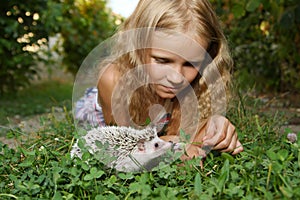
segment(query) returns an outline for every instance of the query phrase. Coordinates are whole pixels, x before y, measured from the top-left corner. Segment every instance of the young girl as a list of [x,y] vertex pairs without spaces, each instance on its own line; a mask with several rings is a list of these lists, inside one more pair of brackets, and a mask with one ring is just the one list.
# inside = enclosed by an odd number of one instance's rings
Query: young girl
[[123,24],[119,30],[119,34],[112,48],[111,56],[100,64],[100,70],[97,87],[87,90],[85,96],[76,103],[75,117],[80,122],[87,122],[93,126],[117,125],[133,126],[137,128],[143,128],[150,122],[160,127],[159,134],[162,139],[177,141],[181,129],[190,136],[191,143],[186,150],[187,156],[182,159],[188,159],[201,154],[201,147],[237,154],[243,150],[234,126],[228,119],[221,115],[226,107],[226,100],[229,96],[230,70],[232,66],[232,61],[228,51],[227,43],[220,26],[217,17],[208,0],[140,0],[134,12]]

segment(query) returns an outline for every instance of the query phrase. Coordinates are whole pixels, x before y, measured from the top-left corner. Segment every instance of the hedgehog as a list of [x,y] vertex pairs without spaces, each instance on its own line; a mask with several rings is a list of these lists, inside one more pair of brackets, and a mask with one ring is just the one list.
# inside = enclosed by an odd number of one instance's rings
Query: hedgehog
[[[155,127],[148,126],[144,129],[138,130],[130,127],[120,126],[107,126],[90,129],[83,138],[86,142],[85,145],[91,154],[101,153],[104,155],[115,158],[107,163],[104,163],[109,167],[114,168],[118,171],[129,172],[140,171],[145,169],[149,171],[150,170],[158,165],[162,159],[163,156],[167,154],[167,152],[182,152],[183,147],[183,143],[174,143],[165,141],[159,138]],[[78,145],[78,140],[71,150],[71,157],[76,156],[81,158],[82,152]]]

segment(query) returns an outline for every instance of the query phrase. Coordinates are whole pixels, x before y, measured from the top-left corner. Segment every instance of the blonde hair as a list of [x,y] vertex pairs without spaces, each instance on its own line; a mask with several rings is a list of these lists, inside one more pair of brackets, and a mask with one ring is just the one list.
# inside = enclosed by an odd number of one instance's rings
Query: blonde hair
[[[229,97],[230,70],[232,66],[232,60],[229,53],[227,42],[223,33],[217,17],[208,0],[140,0],[136,8],[130,17],[128,17],[119,29],[119,33],[135,29],[151,27],[155,29],[146,29],[130,36],[132,38],[126,38],[126,40],[120,41],[119,46],[114,50],[117,51],[122,46],[128,45],[145,46],[151,41],[151,35],[153,30],[170,30],[190,35],[195,40],[199,39],[207,41],[209,45],[206,50],[213,61],[208,64],[203,72],[202,76],[198,76],[191,84],[197,96],[198,102],[198,106],[201,112],[199,120],[205,119],[215,112],[212,112],[212,91],[221,95],[224,94],[218,89],[220,84],[225,85],[226,97],[222,96],[219,100]],[[142,116],[152,104],[158,102],[159,98],[151,88],[147,85],[137,89],[130,101],[129,110],[134,122],[141,125],[145,120]],[[136,48],[136,50],[126,53],[114,61],[119,71],[123,74],[141,64],[146,64],[147,49],[142,49]],[[177,134],[180,127],[181,115],[180,106],[178,100],[175,100],[171,119],[167,130],[168,134]],[[212,62],[215,65],[220,75],[219,78],[210,82],[204,79],[215,71],[210,66]],[[122,107],[129,101],[121,103],[121,99],[125,97],[120,90],[119,96],[120,100],[119,106]],[[190,116],[184,116],[187,120]],[[136,81],[134,78],[130,81]]]

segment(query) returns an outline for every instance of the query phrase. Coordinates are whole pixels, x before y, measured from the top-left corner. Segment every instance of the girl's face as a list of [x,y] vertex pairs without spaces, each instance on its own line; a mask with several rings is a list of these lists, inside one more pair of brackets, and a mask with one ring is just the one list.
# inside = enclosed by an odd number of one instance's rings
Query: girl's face
[[174,98],[180,91],[188,86],[196,77],[198,75],[201,64],[204,59],[206,51],[207,45],[208,45],[206,41],[198,40],[197,42],[186,36],[178,34],[174,35],[168,35],[159,31],[155,32],[151,48],[149,51],[147,70],[151,80],[150,80],[156,93],[162,98]]

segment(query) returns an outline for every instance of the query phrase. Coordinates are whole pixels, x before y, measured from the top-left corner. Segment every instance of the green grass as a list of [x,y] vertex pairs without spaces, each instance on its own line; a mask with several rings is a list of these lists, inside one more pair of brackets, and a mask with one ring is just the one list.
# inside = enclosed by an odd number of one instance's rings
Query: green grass
[[[8,148],[5,144],[0,144],[0,199],[221,199],[242,199],[246,200],[259,199],[300,199],[300,139],[294,144],[285,139],[289,129],[281,133],[277,125],[282,123],[282,115],[267,116],[263,113],[256,112],[255,109],[259,109],[260,102],[243,97],[240,101],[235,102],[233,107],[229,110],[228,116],[236,125],[240,137],[245,149],[241,154],[235,156],[225,153],[211,152],[204,162],[204,170],[199,167],[199,159],[190,160],[183,166],[179,166],[179,160],[169,165],[162,165],[150,172],[132,173],[121,173],[104,167],[103,164],[87,153],[82,159],[71,159],[69,153],[74,141],[80,135],[74,127],[72,116],[66,111],[64,120],[57,120],[54,116],[50,115],[41,120],[43,127],[36,132],[37,137],[26,141],[21,141],[27,133],[18,128],[7,131],[7,135],[20,141],[21,146],[14,150]],[[246,106],[251,104],[251,110]],[[89,158],[89,164],[85,163]]]
[[33,115],[51,112],[52,107],[60,107],[65,106],[69,109],[71,108],[72,92],[72,83],[65,82],[59,81],[48,81],[37,84],[34,84],[27,88],[17,93],[6,94],[0,98],[0,124],[4,125],[9,123],[10,119],[17,115],[21,118],[27,117]]

